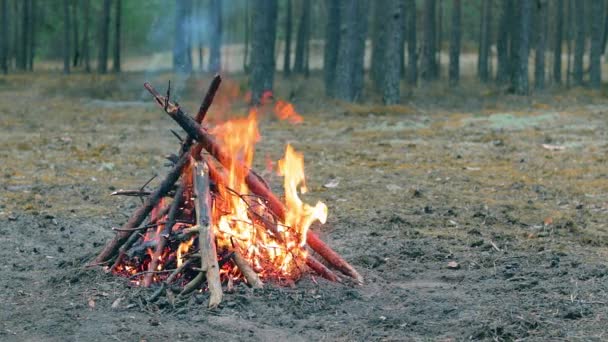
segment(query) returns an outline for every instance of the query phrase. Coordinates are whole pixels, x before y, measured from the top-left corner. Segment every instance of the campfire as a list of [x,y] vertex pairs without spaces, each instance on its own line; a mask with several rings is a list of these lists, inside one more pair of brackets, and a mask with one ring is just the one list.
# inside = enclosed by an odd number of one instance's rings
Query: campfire
[[[195,291],[209,291],[209,308],[220,304],[224,290],[232,288],[235,283],[242,282],[253,288],[263,287],[264,282],[271,281],[281,285],[291,285],[310,270],[322,277],[335,282],[343,282],[347,279],[360,284],[363,280],[356,270],[318,237],[310,228],[325,222],[328,210],[324,203],[318,202],[314,206],[304,203],[298,195],[306,191],[303,156],[287,144],[284,156],[278,163],[278,172],[283,178],[284,195],[282,200],[274,194],[266,181],[251,168],[255,144],[259,139],[257,122],[258,108],[252,106],[246,118],[229,120],[210,127],[203,122],[221,82],[219,74],[213,80],[195,117],[191,117],[175,102],[171,101],[170,84],[164,97],[148,83],[144,85],[160,108],[178,123],[187,134],[187,138],[182,139],[178,153],[168,157],[173,166],[158,187],[150,192],[139,190],[118,190],[113,195],[139,196],[143,203],[122,227],[116,229],[116,233],[91,264],[102,265],[113,274],[128,277],[134,286],[158,287],[150,299],[154,300],[163,294],[185,296]],[[274,110],[280,118],[299,123],[302,119],[288,102],[275,101]],[[349,278],[339,276],[336,270]]]

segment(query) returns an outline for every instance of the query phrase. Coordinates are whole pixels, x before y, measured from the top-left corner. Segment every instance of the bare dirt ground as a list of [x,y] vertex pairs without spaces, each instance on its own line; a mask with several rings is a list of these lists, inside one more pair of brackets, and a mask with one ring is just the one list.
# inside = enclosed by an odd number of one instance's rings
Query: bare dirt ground
[[[256,165],[264,170],[265,159],[278,160],[287,141],[304,153],[310,190],[307,201],[322,199],[330,208],[330,220],[319,234],[363,273],[367,284],[357,287],[339,285],[308,275],[292,289],[270,285],[258,292],[239,286],[216,311],[205,310],[205,293],[176,308],[165,302],[154,304],[144,302],[151,290],[128,287],[127,280],[82,267],[112,235],[111,227],[122,225],[139,201],[108,196],[113,189],[137,187],[155,173],[165,173],[163,155],[175,151],[177,142],[167,128],[179,128],[159,111],[140,88],[146,76],[160,88],[171,75],[71,76],[46,75],[0,78],[0,242],[0,341],[164,341],[168,340],[331,341],[482,340],[605,340],[608,315],[608,169],[607,154],[608,102],[600,94],[577,90],[516,99],[495,89],[466,83],[456,91],[436,86],[419,88],[404,95],[404,106],[345,105],[321,100],[319,79],[277,81],[278,96],[291,98],[306,121],[297,127],[270,119],[264,121]],[[194,108],[208,79],[186,81],[178,94],[186,108]],[[339,179],[337,188],[321,186],[332,179]],[[276,189],[279,181],[275,175],[271,180]]]

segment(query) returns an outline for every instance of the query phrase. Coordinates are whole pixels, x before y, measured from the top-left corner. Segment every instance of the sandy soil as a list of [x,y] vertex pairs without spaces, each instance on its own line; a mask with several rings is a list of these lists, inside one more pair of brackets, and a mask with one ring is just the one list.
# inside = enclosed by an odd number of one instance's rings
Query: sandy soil
[[[497,89],[466,84],[456,91],[434,85],[406,92],[403,106],[345,105],[321,100],[319,79],[278,81],[278,96],[291,98],[306,120],[297,127],[267,118],[262,125],[263,142],[259,146],[257,164],[262,170],[266,158],[278,160],[287,141],[305,153],[310,192],[306,201],[324,200],[330,208],[330,220],[319,234],[363,273],[367,284],[357,287],[338,285],[308,274],[293,289],[270,285],[258,292],[240,285],[217,310],[207,311],[205,293],[175,308],[165,301],[154,304],[144,302],[151,290],[128,287],[126,280],[82,267],[113,234],[109,228],[122,224],[139,202],[107,196],[113,189],[137,187],[155,173],[165,173],[163,155],[175,151],[176,140],[167,129],[178,127],[155,108],[140,88],[145,76],[161,86],[171,75],[124,74],[120,78],[76,75],[67,78],[50,75],[16,76],[0,79],[0,190],[0,261],[0,341],[198,340],[303,341],[438,340],[605,340],[608,311],[608,256],[607,101],[599,94],[576,90],[567,94],[556,92],[523,99],[503,94]],[[185,81],[180,93],[185,107],[194,108],[207,79]],[[328,189],[321,186],[336,177],[339,186]]]

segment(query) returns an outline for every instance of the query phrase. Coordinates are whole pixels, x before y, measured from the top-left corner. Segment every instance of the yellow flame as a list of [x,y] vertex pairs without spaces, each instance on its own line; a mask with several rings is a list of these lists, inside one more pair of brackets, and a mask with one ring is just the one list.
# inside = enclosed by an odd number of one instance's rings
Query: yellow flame
[[323,202],[319,202],[313,207],[302,202],[298,195],[298,185],[300,188],[300,192],[304,194],[307,190],[305,183],[304,166],[303,155],[295,151],[292,146],[288,144],[286,149],[284,158],[278,162],[279,174],[284,176],[284,184],[285,198],[287,210],[285,220],[285,224],[295,229],[300,238],[299,245],[304,246],[306,242],[306,234],[311,224],[316,220],[325,224],[328,210],[327,207]]

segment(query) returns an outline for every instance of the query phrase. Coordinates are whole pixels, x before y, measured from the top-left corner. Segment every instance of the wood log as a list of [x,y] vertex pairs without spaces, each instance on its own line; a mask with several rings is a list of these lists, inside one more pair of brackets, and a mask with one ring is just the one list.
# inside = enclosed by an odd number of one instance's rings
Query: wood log
[[[171,189],[181,174],[183,168],[190,159],[189,154],[183,154],[178,161],[178,162],[169,172],[158,187],[145,199],[143,204],[134,212],[126,223],[122,227],[122,229],[129,229],[138,227],[143,222],[150,212],[156,205]],[[123,243],[128,240],[134,231],[129,231],[123,230],[116,233],[113,239],[108,242],[103,249],[89,265],[90,266],[102,264],[112,257]]]
[[210,296],[208,308],[214,308],[218,306],[222,299],[222,289],[217,258],[217,253],[214,233],[211,224],[211,199],[208,167],[204,161],[193,161],[194,169],[193,176],[194,180],[195,208],[197,220],[197,225],[199,225],[199,247],[201,255],[201,269],[205,272]]
[[242,255],[238,251],[234,251],[233,260],[236,265],[239,269],[245,278],[248,284],[253,288],[259,289],[263,288],[263,283],[260,279],[258,275],[252,268]]
[[[239,161],[235,159],[226,152],[212,135],[207,132],[204,128],[183,111],[178,105],[171,103],[166,104],[161,95],[147,82],[144,86],[154,97],[158,104],[162,104],[161,108],[183,128],[189,136],[198,141],[202,146],[206,150],[225,167],[234,166],[240,174],[246,174],[245,181],[250,190],[255,194],[265,199],[270,210],[276,214],[281,220],[285,220],[286,207],[279,199],[264,183],[259,180],[259,176]],[[334,267],[343,273],[351,277],[361,284],[363,283],[363,278],[356,270],[337,253],[323,242],[313,231],[309,229],[307,235],[307,243],[311,248],[325,259]]]
[[336,282],[341,282],[340,278],[332,271],[312,256],[308,255],[306,259],[306,264],[318,274],[322,277],[331,281]]

